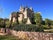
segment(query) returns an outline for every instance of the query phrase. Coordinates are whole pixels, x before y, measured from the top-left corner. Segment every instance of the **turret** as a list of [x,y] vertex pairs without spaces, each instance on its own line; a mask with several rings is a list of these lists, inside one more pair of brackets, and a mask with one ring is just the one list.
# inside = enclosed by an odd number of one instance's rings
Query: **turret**
[[22,6],[21,5],[19,10],[22,14],[24,11],[24,7]]
[[33,8],[31,6],[30,9],[31,10],[33,11]]

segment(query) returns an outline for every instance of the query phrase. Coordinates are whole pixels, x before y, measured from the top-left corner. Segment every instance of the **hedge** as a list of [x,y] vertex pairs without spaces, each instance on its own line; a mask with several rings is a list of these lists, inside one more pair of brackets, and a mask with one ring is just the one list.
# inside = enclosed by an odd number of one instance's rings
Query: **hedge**
[[18,31],[34,31],[43,32],[43,27],[41,26],[37,26],[33,24],[17,24],[19,25],[15,25],[10,28],[11,29]]

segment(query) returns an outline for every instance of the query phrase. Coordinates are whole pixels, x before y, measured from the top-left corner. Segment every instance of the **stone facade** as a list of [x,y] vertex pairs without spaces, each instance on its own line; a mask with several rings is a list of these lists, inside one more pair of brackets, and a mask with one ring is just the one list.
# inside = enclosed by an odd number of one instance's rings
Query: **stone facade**
[[21,6],[19,10],[19,11],[20,12],[14,13],[11,14],[9,19],[11,22],[15,22],[19,21],[20,24],[24,19],[27,19],[26,24],[31,24],[33,22],[34,14],[33,9],[32,8],[24,7]]

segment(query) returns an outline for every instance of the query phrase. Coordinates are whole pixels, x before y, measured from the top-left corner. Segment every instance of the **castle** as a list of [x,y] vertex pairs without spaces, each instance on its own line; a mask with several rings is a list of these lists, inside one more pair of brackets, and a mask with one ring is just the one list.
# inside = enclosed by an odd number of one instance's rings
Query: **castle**
[[33,8],[32,7],[28,8],[29,7],[24,7],[20,6],[19,12],[13,13],[10,15],[9,21],[13,22],[17,22],[22,23],[23,21],[24,20],[26,24],[32,24],[33,23],[34,13]]

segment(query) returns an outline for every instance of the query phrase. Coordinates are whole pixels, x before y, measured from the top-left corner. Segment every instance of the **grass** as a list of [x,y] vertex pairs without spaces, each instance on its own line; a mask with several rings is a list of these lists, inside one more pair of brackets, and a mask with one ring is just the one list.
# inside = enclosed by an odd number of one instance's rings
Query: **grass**
[[0,34],[0,40],[21,40],[19,38],[11,35],[1,36]]
[[45,32],[53,33],[53,29],[44,29],[44,33]]

